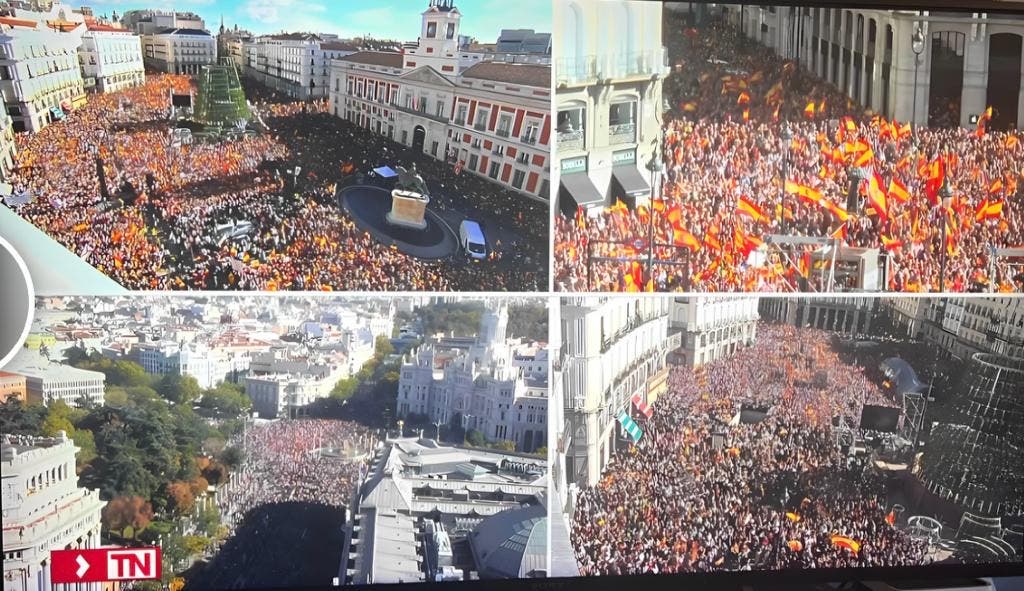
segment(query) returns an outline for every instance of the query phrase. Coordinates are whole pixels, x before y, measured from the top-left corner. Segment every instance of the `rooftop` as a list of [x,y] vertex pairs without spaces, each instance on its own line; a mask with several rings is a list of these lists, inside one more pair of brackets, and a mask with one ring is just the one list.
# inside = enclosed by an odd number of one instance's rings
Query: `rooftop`
[[321,41],[320,37],[311,33],[282,33],[280,34],[270,35],[268,38],[281,41]]
[[551,82],[551,66],[539,64],[517,64],[487,61],[473,65],[462,73],[462,78],[478,79],[548,89]]
[[320,49],[326,51],[344,51],[359,52],[359,46],[344,42],[325,42],[321,44]]
[[393,68],[401,68],[403,63],[403,58],[402,54],[391,52],[367,51],[361,51],[341,58],[339,60],[362,64],[388,67]]
[[155,34],[160,35],[174,34],[179,35],[201,36],[210,37],[211,35],[206,31],[198,29],[180,28],[166,28],[160,30]]

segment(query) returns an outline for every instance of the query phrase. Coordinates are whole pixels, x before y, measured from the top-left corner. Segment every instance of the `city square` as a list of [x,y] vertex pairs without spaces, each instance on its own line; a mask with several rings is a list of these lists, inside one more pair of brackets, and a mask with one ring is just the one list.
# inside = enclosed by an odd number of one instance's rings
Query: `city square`
[[[549,46],[526,46],[528,35],[509,40],[505,46],[482,44],[459,34],[462,14],[446,0],[400,16],[436,31],[405,47],[394,41],[324,39],[312,33],[253,34],[221,25],[215,36],[197,14],[129,11],[117,23],[55,5],[47,12],[19,11],[19,17],[0,17],[11,55],[25,52],[27,64],[42,46],[82,38],[102,35],[138,46],[126,77],[78,77],[78,63],[59,61],[47,99],[55,105],[41,111],[28,99],[4,118],[15,134],[4,137],[6,205],[93,267],[128,289],[183,290],[422,291],[528,291],[547,287],[548,256],[546,155],[549,150],[547,99],[533,96],[549,87]],[[397,241],[339,198],[348,187],[375,186],[376,201],[391,200],[393,191],[408,188],[380,171],[410,170],[427,206],[435,250],[406,248],[423,240]],[[39,25],[58,13],[68,21],[69,33]],[[462,237],[466,224],[478,229],[473,240]],[[22,72],[20,62],[13,58],[10,72]],[[266,66],[283,58],[290,68]]]
[[[614,381],[604,393],[583,382],[567,380],[563,393],[565,432],[554,438],[566,443],[555,480],[569,530],[565,539],[551,543],[569,545],[576,565],[568,574],[595,575],[925,566],[1020,560],[1021,531],[1019,432],[1003,421],[1020,414],[1014,398],[1024,376],[1018,325],[1019,301],[993,298],[944,300],[845,298],[778,299],[734,295],[674,298],[655,305],[636,299],[590,297],[564,300],[560,316],[574,327],[562,336],[561,368],[584,374],[591,366],[612,365]],[[960,316],[996,325],[1008,321],[991,340],[970,338],[968,323],[954,329],[951,320]],[[600,327],[614,332],[598,352],[587,338]],[[634,313],[645,322],[626,322]]]
[[[1020,182],[1024,157],[1019,125],[1024,99],[1020,83],[1023,25],[1012,15],[992,14],[984,36],[964,37],[971,15],[945,12],[924,18],[907,11],[665,4],[660,11],[649,5],[612,22],[587,5],[559,2],[563,27],[590,44],[590,32],[609,25],[623,44],[616,54],[588,56],[571,46],[557,66],[559,153],[563,173],[555,222],[554,283],[560,291],[793,291],[1016,292],[1024,287]],[[615,91],[589,102],[584,96],[598,71],[610,72]],[[662,31],[664,48],[650,36]]]

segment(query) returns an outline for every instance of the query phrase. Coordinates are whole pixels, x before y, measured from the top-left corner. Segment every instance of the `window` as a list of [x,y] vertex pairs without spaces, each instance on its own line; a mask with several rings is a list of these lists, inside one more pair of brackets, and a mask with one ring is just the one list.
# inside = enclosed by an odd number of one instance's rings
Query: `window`
[[505,146],[502,144],[495,144],[493,151],[494,154],[498,156],[504,156],[505,150]]
[[466,123],[467,113],[467,107],[464,105],[460,105],[457,110],[457,114],[454,122],[458,125],[463,125]]
[[469,165],[469,169],[471,170],[475,170],[477,169],[478,159],[478,155],[474,154],[470,154]]
[[526,175],[524,171],[520,170],[515,170],[513,176],[512,183],[513,187],[517,189],[521,189]]
[[528,153],[521,151],[517,154],[516,161],[521,164],[528,164],[530,158]]
[[511,128],[512,120],[511,116],[501,115],[499,121],[497,131],[497,135],[504,137],[509,137]]
[[487,122],[490,116],[490,111],[485,109],[480,109],[477,113],[474,128],[479,131],[484,131],[487,127]]
[[536,143],[539,129],[538,125],[535,123],[529,123],[524,126],[524,130],[521,139],[524,143],[532,144]]
[[489,168],[488,175],[492,179],[497,179],[499,173],[500,165],[497,161],[492,161]]
[[433,140],[431,150],[431,154],[436,157],[437,156],[438,148],[438,142]]
[[636,112],[636,103],[632,101],[627,102],[613,103],[609,108],[609,125],[612,126],[634,124]]
[[446,30],[446,39],[453,40],[455,35],[455,23],[448,23]]
[[437,30],[437,22],[429,22],[427,25],[427,38],[435,38]]
[[445,117],[444,108],[444,102],[438,99],[436,106],[436,110],[435,115],[439,118]]

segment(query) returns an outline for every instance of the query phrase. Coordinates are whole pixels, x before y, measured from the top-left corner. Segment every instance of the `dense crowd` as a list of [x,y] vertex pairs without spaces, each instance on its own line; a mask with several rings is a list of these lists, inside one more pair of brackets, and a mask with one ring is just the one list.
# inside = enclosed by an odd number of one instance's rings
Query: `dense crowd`
[[[18,213],[122,285],[133,289],[392,290],[531,290],[546,285],[547,259],[546,207],[470,174],[456,174],[451,164],[414,154],[412,150],[328,114],[327,101],[295,102],[257,87],[247,89],[261,132],[220,139],[180,144],[172,141],[170,90],[184,94],[193,90],[188,76],[150,75],[144,86],[92,97],[88,104],[36,134],[18,136],[18,153],[13,181],[15,194],[27,193],[35,201],[14,206]],[[412,161],[430,184],[432,204],[478,218],[495,238],[491,263],[471,266],[458,259],[427,263],[381,244],[359,229],[337,203],[334,189],[383,165],[409,165]],[[101,160],[109,195],[103,195],[96,159]],[[243,221],[251,227],[231,233]]]
[[365,463],[357,458],[372,451],[374,437],[370,431],[354,423],[341,421],[300,419],[274,422],[247,428],[236,443],[244,450],[243,465],[233,473],[226,494],[220,496],[221,512],[232,523],[239,523],[249,511],[264,505],[289,502],[315,503],[335,507],[347,507],[365,471]]
[[[880,384],[868,377],[863,368],[842,363],[825,331],[762,324],[756,343],[696,371],[676,367],[669,376],[669,391],[658,399],[652,419],[637,419],[644,434],[637,444],[618,451],[597,485],[583,490],[576,500],[571,536],[581,571],[585,575],[729,570],[918,565],[928,562],[925,546],[909,538],[886,509],[884,478],[868,467],[852,463],[836,446],[832,418],[842,414],[849,425],[858,426],[864,404],[895,406]],[[761,422],[735,421],[741,407],[768,409]],[[712,434],[721,434],[722,442],[716,445]]]
[[[666,166],[660,182],[661,200],[632,210],[616,203],[596,215],[556,216],[555,281],[560,290],[640,291],[644,289],[710,291],[786,291],[803,286],[828,287],[827,273],[818,273],[809,252],[753,254],[770,234],[836,238],[853,247],[877,248],[890,256],[893,270],[882,289],[914,292],[939,290],[942,258],[947,258],[944,291],[1020,290],[1020,269],[1000,260],[990,278],[990,246],[1024,246],[1024,206],[1019,186],[1024,169],[1024,147],[1020,132],[988,131],[983,120],[978,129],[920,127],[916,132],[907,124],[891,121],[865,110],[829,83],[745,38],[733,27],[717,19],[700,28],[690,28],[666,10],[666,41],[673,69],[664,82],[664,95],[672,109],[666,114],[660,157]],[[656,265],[652,276],[645,275],[646,264],[592,261],[591,256],[632,257],[644,255],[653,216],[657,259],[679,263]],[[852,169],[877,173],[885,204],[875,208],[869,179],[860,183],[857,209],[846,210]],[[953,199],[944,205],[936,192],[946,180]],[[834,289],[855,287],[839,279]]]

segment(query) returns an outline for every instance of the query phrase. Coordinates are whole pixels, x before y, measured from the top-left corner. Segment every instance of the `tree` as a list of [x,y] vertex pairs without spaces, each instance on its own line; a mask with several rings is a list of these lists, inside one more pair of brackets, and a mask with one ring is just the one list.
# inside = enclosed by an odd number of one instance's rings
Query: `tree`
[[232,446],[225,449],[221,457],[221,461],[230,468],[236,468],[242,464],[244,460],[244,454],[243,450],[235,446]]
[[41,426],[48,414],[47,408],[40,404],[27,404],[15,398],[11,397],[0,405],[0,433],[15,435],[38,435],[41,430]]
[[509,336],[520,337],[530,340],[546,342],[549,338],[548,329],[548,311],[546,305],[542,303],[532,303],[525,305],[518,305],[510,309],[507,329]]
[[252,401],[244,392],[240,386],[227,382],[222,382],[214,388],[206,390],[199,401],[199,406],[210,410],[222,417],[237,417],[252,410]]
[[389,338],[383,335],[379,335],[375,341],[375,356],[381,359],[385,358],[395,352]]
[[185,515],[191,513],[194,508],[195,503],[195,499],[193,491],[189,483],[181,481],[169,482],[165,487],[166,493],[169,501],[168,505],[168,509],[179,515]]
[[210,483],[202,476],[199,476],[193,480],[189,484],[192,492],[195,497],[199,497],[206,494]]
[[545,445],[541,447],[536,449],[533,453],[535,455],[540,456],[546,458],[548,455],[548,449]]
[[351,377],[337,381],[329,396],[336,399],[344,400],[352,397],[355,393],[359,385],[359,380]]
[[192,535],[188,535],[183,538],[182,544],[187,553],[191,556],[203,553],[208,548],[212,542],[212,540],[206,536]]
[[93,432],[83,429],[75,429],[71,434],[70,438],[80,450],[76,456],[76,463],[79,468],[83,467],[94,461],[97,457],[97,450]]
[[125,528],[131,527],[133,531],[133,538],[150,524],[153,517],[152,505],[140,496],[119,496],[109,501],[103,509],[101,515],[103,524],[108,530],[120,532],[123,537]]
[[469,430],[466,436],[466,440],[469,445],[476,447],[482,447],[486,445],[486,440],[482,433],[476,430]]
[[159,381],[156,388],[157,393],[166,400],[175,404],[190,403],[198,399],[202,392],[195,378],[191,376],[184,376],[174,373],[167,373]]
[[211,485],[215,486],[227,480],[228,471],[226,466],[222,463],[216,460],[211,460],[206,467],[201,468],[201,476]]
[[516,449],[516,442],[509,440],[500,440],[492,443],[490,446],[492,448],[508,452],[514,452]]

